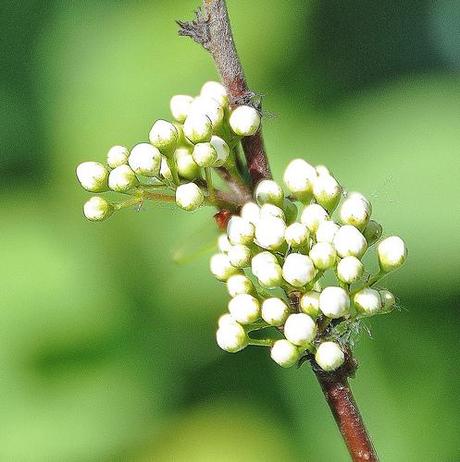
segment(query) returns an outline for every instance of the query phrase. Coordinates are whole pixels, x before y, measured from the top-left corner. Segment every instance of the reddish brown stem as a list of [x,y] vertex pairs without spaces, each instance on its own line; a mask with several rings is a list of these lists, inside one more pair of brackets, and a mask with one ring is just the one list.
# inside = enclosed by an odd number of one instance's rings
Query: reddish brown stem
[[[191,37],[211,53],[222,81],[229,93],[231,105],[236,106],[242,104],[247,104],[253,106],[260,112],[261,106],[249,88],[235,47],[225,0],[203,0],[202,9],[197,11],[196,20],[187,22],[177,21],[180,27],[179,34]],[[262,137],[262,128],[254,135],[243,139],[243,148],[253,188],[261,179],[271,178],[271,172]]]
[[355,462],[378,462],[378,457],[364,423],[348,382],[348,377],[354,374],[356,364],[350,354],[348,353],[345,365],[336,371],[329,373],[322,371],[312,360],[312,367],[339,429],[346,444],[352,460]]

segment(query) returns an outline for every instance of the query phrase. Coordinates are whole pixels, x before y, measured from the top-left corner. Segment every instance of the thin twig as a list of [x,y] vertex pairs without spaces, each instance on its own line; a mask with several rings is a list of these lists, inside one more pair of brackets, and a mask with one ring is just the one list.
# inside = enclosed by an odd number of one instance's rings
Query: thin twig
[[[202,8],[197,11],[195,21],[178,21],[179,28],[179,35],[189,36],[211,53],[222,81],[226,87],[230,97],[230,102],[233,107],[243,104],[251,105],[261,112],[260,103],[248,86],[245,77],[235,46],[231,29],[225,0],[203,0]],[[243,138],[242,143],[249,173],[253,187],[262,179],[271,177],[271,172],[263,141],[261,128],[255,135]]]

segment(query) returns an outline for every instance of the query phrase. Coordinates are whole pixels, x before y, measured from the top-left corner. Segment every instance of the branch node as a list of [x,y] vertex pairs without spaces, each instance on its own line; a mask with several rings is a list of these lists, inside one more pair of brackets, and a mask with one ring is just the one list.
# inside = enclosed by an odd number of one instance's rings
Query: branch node
[[205,16],[203,12],[202,8],[198,8],[195,12],[195,19],[190,21],[183,21],[177,20],[176,23],[179,27],[178,35],[182,36],[186,36],[192,38],[196,42],[202,45],[205,49],[209,51],[210,47],[210,42],[211,40],[209,26],[209,16]]

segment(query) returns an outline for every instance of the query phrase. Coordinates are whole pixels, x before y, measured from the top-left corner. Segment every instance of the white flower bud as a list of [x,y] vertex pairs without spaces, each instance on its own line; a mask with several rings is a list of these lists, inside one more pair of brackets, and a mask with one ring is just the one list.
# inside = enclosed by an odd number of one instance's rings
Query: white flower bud
[[297,347],[287,340],[283,339],[275,342],[271,350],[271,358],[279,365],[284,368],[288,368],[296,364],[300,357],[300,353]]
[[296,199],[306,203],[312,198],[313,182],[317,175],[315,168],[302,159],[293,159],[288,165],[284,173],[283,179],[285,184],[288,189]]
[[255,227],[255,233],[256,243],[261,247],[265,249],[274,250],[279,249],[285,242],[284,236],[286,228],[286,225],[284,221],[278,218],[272,217],[261,218]]
[[333,243],[339,257],[353,256],[360,258],[363,256],[367,249],[367,241],[359,230],[353,226],[349,225],[343,225],[337,232],[334,238]]
[[353,256],[347,256],[339,261],[337,268],[337,276],[339,280],[347,284],[351,284],[359,280],[362,275],[364,271],[364,266],[362,262],[357,258]]
[[127,165],[122,165],[117,167],[110,172],[108,180],[108,184],[110,189],[117,192],[125,192],[131,189],[137,185],[138,181],[136,176],[133,170]]
[[149,139],[151,143],[166,155],[173,152],[176,148],[178,141],[179,135],[177,130],[175,126],[171,123],[167,121],[159,119],[155,122],[152,127],[149,134]]
[[281,299],[276,297],[265,299],[262,305],[262,319],[271,325],[276,326],[281,326],[286,320],[289,315],[290,311],[288,305]]
[[183,123],[190,111],[190,107],[194,99],[192,96],[186,95],[176,95],[171,98],[170,103],[170,109],[174,119],[181,123]]
[[230,242],[234,245],[238,244],[242,244],[247,245],[252,243],[254,239],[255,231],[254,226],[248,221],[238,216],[232,216],[229,221],[227,227],[227,234]]
[[223,253],[227,253],[229,250],[231,246],[231,244],[226,233],[222,233],[218,238],[218,247],[219,251]]
[[210,142],[212,135],[212,124],[210,119],[204,114],[191,112],[187,117],[184,123],[183,127],[183,131],[185,136],[191,143],[196,144],[202,142]]
[[344,354],[338,344],[334,342],[322,342],[319,346],[315,355],[315,361],[324,371],[328,372],[333,371],[343,365],[344,361]]
[[123,146],[117,145],[110,148],[107,154],[107,163],[110,168],[115,168],[121,165],[126,164],[128,160],[129,152],[127,148]]
[[306,346],[314,340],[317,332],[317,326],[311,317],[304,313],[297,313],[295,314],[291,314],[287,319],[284,326],[284,334],[287,340],[298,346]]
[[305,224],[311,232],[316,232],[320,224],[321,223],[329,219],[329,215],[327,211],[323,207],[318,204],[310,204],[305,207],[301,215],[301,223]]
[[330,171],[326,166],[322,165],[317,165],[315,168],[318,175],[332,176],[331,175]]
[[258,204],[261,205],[268,203],[275,205],[282,208],[284,201],[284,193],[282,189],[275,181],[271,180],[263,180],[258,183],[255,192],[255,198]]
[[380,239],[383,230],[381,225],[375,221],[374,220],[370,220],[366,226],[363,232],[363,234],[367,241],[369,247],[370,246],[371,246]]
[[161,160],[161,153],[157,148],[148,143],[140,143],[133,147],[128,159],[129,165],[135,173],[149,177],[158,176],[160,172]]
[[284,221],[285,221],[285,215],[283,210],[277,206],[272,204],[267,203],[263,205],[262,205],[260,209],[260,218],[270,217],[274,217],[279,218]]
[[214,99],[223,107],[228,106],[228,97],[226,89],[221,83],[214,81],[208,81],[201,87],[200,95],[207,97],[210,97]]
[[177,148],[174,154],[174,158],[176,165],[178,174],[183,178],[187,179],[191,181],[200,176],[200,169],[190,152],[188,148]]
[[260,218],[260,208],[256,203],[252,202],[248,202],[242,206],[240,213],[240,216],[251,223],[255,226],[258,222]]
[[283,278],[282,277],[282,270],[279,264],[267,264],[266,266],[259,268],[255,274],[260,285],[265,288],[270,289],[276,288],[281,286]]
[[311,259],[305,255],[297,253],[291,253],[286,258],[282,270],[284,280],[293,286],[299,288],[304,286],[313,280],[316,274],[316,270]]
[[330,318],[339,318],[344,316],[348,314],[350,305],[350,301],[348,293],[343,289],[339,287],[329,286],[331,287],[327,287],[321,292],[319,300],[321,312],[326,316]]
[[364,196],[360,197],[355,193],[352,195],[347,197],[340,207],[339,212],[340,221],[344,224],[352,225],[361,230],[364,229],[368,222],[372,212],[370,202],[365,199]]
[[194,183],[186,183],[188,184],[183,184],[177,187],[176,192],[176,202],[178,206],[187,211],[191,211],[195,210],[201,206],[204,200],[204,196],[200,188]]
[[218,320],[218,326],[219,328],[227,325],[232,325],[237,324],[237,323],[229,313],[224,313],[226,314],[221,315]]
[[234,353],[240,351],[245,348],[248,344],[248,339],[247,335],[242,326],[237,323],[232,324],[231,323],[225,324],[217,330],[216,335],[216,339],[219,347],[228,352]]
[[335,248],[329,243],[325,242],[316,243],[311,249],[309,255],[316,268],[321,270],[325,270],[334,266],[336,262],[337,256]]
[[253,284],[250,279],[246,276],[241,274],[236,274],[227,279],[227,290],[230,296],[234,297],[241,294],[251,294],[254,292],[254,288]]
[[379,293],[377,290],[370,288],[363,288],[353,296],[353,301],[356,308],[359,312],[370,316],[375,314],[382,309],[382,301]]
[[249,106],[244,105],[238,107],[233,110],[230,116],[229,121],[230,126],[234,133],[240,136],[252,136],[258,131],[261,121],[259,113],[253,108]]
[[395,296],[389,291],[384,289],[379,291],[383,306],[383,311],[386,312],[392,311],[394,308],[396,303]]
[[319,225],[316,231],[316,238],[317,242],[324,242],[333,243],[333,240],[336,233],[339,230],[340,226],[336,223],[332,221],[322,221]]
[[222,123],[224,115],[223,107],[215,99],[205,96],[199,96],[194,99],[191,105],[189,114],[204,114],[209,118],[214,129],[218,128]]
[[113,206],[109,203],[103,198],[99,196],[94,196],[85,203],[83,208],[84,214],[87,219],[91,221],[102,221],[110,217],[114,210]]
[[76,174],[79,181],[83,188],[88,191],[93,192],[102,192],[107,190],[107,181],[109,173],[105,166],[98,162],[84,162],[79,164],[76,170]]
[[222,253],[218,253],[213,255],[210,260],[210,271],[218,280],[223,281],[227,281],[232,275],[236,274],[240,271],[232,265],[229,260],[228,256]]
[[251,251],[246,245],[238,244],[230,247],[228,253],[228,257],[232,265],[238,268],[244,268],[249,266],[251,262]]
[[342,194],[342,188],[333,176],[323,174],[318,176],[314,179],[313,188],[313,193],[316,200],[318,204],[322,206],[331,213],[336,207],[339,201]]
[[173,177],[172,173],[168,164],[167,158],[163,155],[161,159],[160,170],[160,175],[161,177],[170,181],[173,181]]
[[377,251],[379,260],[380,268],[385,272],[389,272],[394,270],[398,268],[403,265],[407,257],[407,250],[404,241],[400,237],[396,236],[390,236],[378,244]]
[[208,142],[203,143],[198,143],[194,146],[193,153],[193,158],[197,164],[201,167],[212,167],[216,163],[217,159],[217,153],[213,146]]
[[230,149],[227,143],[221,138],[217,136],[212,136],[210,142],[217,154],[217,158],[214,164],[214,167],[218,167],[223,166],[226,162],[230,154]]
[[278,261],[275,255],[274,256],[271,252],[265,251],[263,251],[254,256],[252,259],[251,265],[252,271],[255,275],[257,275],[257,271],[265,266],[269,265],[278,264]]
[[256,298],[249,294],[239,294],[230,300],[228,307],[230,313],[234,319],[238,322],[242,324],[250,324],[256,321],[260,316],[260,306],[259,302]]
[[285,239],[289,246],[293,248],[307,248],[309,244],[310,238],[310,233],[306,225],[299,223],[293,223],[286,228],[285,235]]
[[310,316],[315,319],[321,314],[319,306],[319,298],[320,294],[315,291],[308,291],[304,293],[300,299],[299,305],[302,312]]

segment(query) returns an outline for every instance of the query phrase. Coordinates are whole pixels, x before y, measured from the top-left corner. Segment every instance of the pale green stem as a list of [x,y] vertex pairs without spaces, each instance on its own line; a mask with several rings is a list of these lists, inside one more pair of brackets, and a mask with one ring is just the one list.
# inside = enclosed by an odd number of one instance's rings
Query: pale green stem
[[276,340],[270,339],[256,339],[250,338],[248,344],[252,346],[272,347],[274,345],[275,341]]
[[180,180],[178,174],[176,165],[175,161],[173,157],[168,157],[167,159],[167,163],[172,175],[173,179],[174,182],[176,186],[180,185]]
[[215,189],[213,183],[212,176],[212,172],[210,167],[205,167],[205,177],[209,194],[209,198],[214,204],[215,200]]

